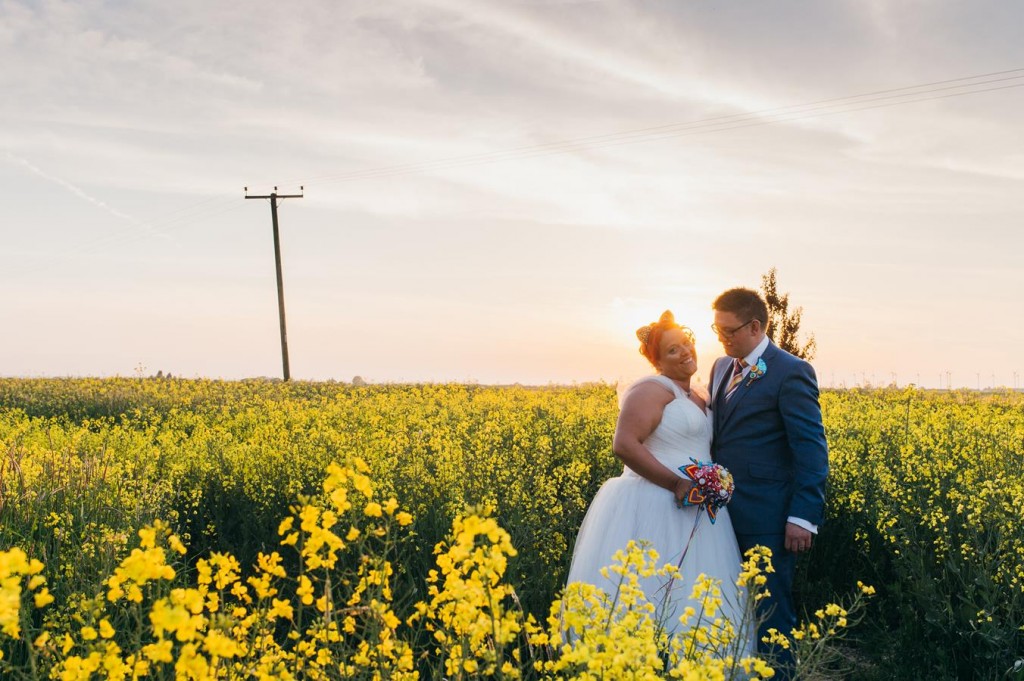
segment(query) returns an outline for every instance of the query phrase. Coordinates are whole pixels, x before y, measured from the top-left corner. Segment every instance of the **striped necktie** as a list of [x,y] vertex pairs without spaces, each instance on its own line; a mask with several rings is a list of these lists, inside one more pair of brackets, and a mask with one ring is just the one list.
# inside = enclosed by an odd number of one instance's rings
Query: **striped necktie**
[[743,377],[743,371],[747,364],[743,359],[734,359],[733,368],[733,375],[725,393],[725,400],[728,400],[742,381]]

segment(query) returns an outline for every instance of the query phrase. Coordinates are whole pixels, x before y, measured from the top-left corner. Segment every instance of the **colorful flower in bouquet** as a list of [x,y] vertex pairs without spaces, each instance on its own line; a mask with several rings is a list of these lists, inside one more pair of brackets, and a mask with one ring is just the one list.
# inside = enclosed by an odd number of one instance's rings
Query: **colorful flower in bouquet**
[[684,505],[694,505],[705,509],[712,523],[716,520],[718,509],[726,505],[731,499],[735,486],[734,479],[728,470],[719,464],[710,462],[702,462],[691,458],[692,464],[680,468],[694,483]]

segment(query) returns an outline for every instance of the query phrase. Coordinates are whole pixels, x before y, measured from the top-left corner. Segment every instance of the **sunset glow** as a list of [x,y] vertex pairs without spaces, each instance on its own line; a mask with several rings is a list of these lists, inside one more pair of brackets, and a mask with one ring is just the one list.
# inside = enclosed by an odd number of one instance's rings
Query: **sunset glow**
[[1018,37],[1024,8],[1014,3],[792,3],[490,2],[439,0],[315,2],[299,10],[263,1],[233,7],[195,3],[79,4],[17,0],[1,4],[0,179],[5,205],[0,254],[0,376],[154,375],[236,378],[282,375],[269,203],[244,199],[244,192],[304,192],[279,206],[291,374],[298,379],[546,384],[627,380],[648,371],[633,338],[634,329],[669,308],[696,331],[703,375],[720,350],[709,329],[713,297],[732,285],[756,288],[771,266],[819,343],[815,366],[824,387],[919,383],[928,387],[1023,387],[1015,355],[1024,342],[1020,308],[1024,164],[1018,148],[1024,97],[1024,47]]

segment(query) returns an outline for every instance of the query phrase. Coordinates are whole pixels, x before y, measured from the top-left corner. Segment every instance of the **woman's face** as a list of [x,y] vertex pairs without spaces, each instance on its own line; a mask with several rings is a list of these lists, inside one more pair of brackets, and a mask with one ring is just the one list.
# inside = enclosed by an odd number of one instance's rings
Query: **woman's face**
[[664,333],[660,341],[657,365],[659,372],[669,378],[679,380],[688,380],[697,370],[697,357],[695,349],[689,335],[678,329],[670,329]]

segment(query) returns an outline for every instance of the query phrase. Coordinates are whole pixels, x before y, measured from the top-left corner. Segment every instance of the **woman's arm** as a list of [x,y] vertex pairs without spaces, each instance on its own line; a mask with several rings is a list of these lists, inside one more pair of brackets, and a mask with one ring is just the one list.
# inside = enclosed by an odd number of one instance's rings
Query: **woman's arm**
[[664,388],[653,382],[647,382],[634,386],[627,394],[619,415],[613,440],[613,452],[632,470],[651,482],[672,492],[679,504],[688,495],[692,482],[680,476],[658,461],[645,446],[644,442],[660,423],[665,406],[673,400],[673,395]]

